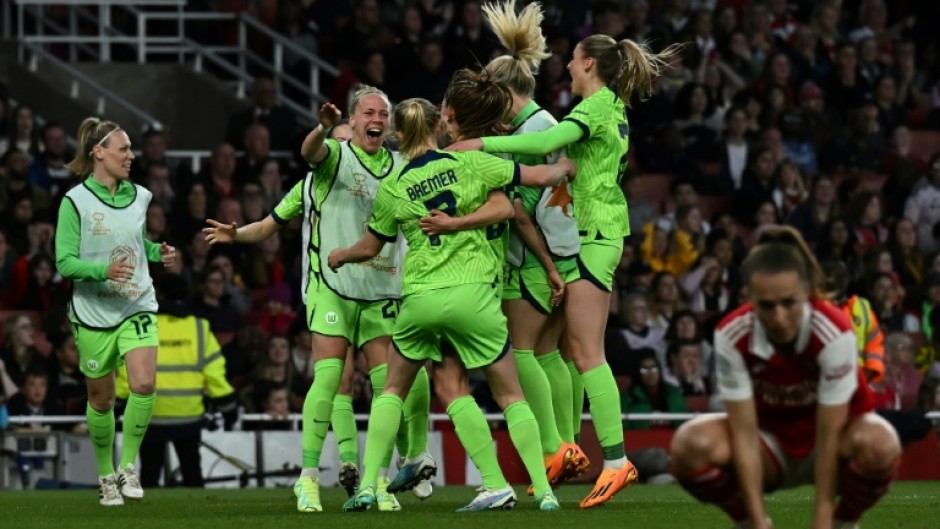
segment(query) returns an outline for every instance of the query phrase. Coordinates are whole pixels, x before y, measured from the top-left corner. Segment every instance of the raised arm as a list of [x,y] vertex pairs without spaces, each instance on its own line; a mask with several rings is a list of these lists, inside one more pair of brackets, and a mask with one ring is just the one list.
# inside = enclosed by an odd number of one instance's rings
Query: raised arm
[[491,153],[505,153],[543,155],[555,151],[580,140],[585,134],[584,129],[574,121],[565,120],[544,131],[508,136],[494,136],[457,142],[446,149],[453,151],[481,150]]
[[305,138],[301,147],[301,155],[308,163],[313,164],[321,162],[328,155],[328,150],[324,146],[324,142],[328,137],[330,129],[339,123],[341,118],[341,113],[332,103],[326,103],[321,107],[319,115],[320,124],[309,133]]
[[485,227],[513,218],[513,207],[505,193],[498,190],[493,190],[488,194],[487,201],[476,210],[466,215],[453,217],[437,209],[430,210],[428,216],[419,219],[419,225],[422,231],[430,236]]
[[210,225],[202,230],[206,235],[206,239],[211,246],[218,243],[227,244],[237,243],[248,244],[255,244],[267,239],[280,230],[281,224],[276,221],[273,214],[269,214],[265,218],[242,227],[238,227],[236,223],[224,224],[212,219],[205,220]]

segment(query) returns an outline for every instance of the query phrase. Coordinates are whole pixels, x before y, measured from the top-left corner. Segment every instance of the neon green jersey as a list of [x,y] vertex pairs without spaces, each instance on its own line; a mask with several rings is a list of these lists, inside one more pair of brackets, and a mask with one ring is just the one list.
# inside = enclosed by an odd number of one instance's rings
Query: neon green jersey
[[420,230],[419,219],[427,215],[429,210],[437,209],[452,216],[462,216],[475,211],[485,203],[489,192],[520,181],[520,168],[516,163],[480,152],[451,153],[442,151],[429,151],[411,161],[383,182],[376,196],[373,212],[368,228],[374,235],[387,242],[394,241],[400,228],[410,246],[403,264],[402,294],[407,295],[414,292],[471,283],[494,283],[502,263],[486,236],[486,228],[476,229],[429,237]]
[[582,241],[587,242],[598,238],[611,239],[622,238],[630,233],[626,201],[619,184],[627,165],[629,128],[622,100],[606,86],[580,103],[557,125],[547,130],[524,135],[482,138],[485,152],[516,153],[546,153],[563,146],[567,147],[567,156],[576,161],[578,171],[576,179],[571,184],[575,216]]

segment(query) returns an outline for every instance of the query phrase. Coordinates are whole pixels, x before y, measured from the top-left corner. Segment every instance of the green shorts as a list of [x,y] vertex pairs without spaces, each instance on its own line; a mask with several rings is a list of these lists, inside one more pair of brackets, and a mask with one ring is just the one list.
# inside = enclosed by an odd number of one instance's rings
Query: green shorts
[[139,348],[159,346],[157,316],[152,313],[140,313],[129,318],[114,329],[95,329],[73,322],[72,329],[79,355],[79,368],[86,377],[93,379],[103,377],[122,365],[124,356],[129,352]]
[[586,279],[605,292],[611,292],[613,283],[614,274],[622,256],[623,250],[623,239],[597,239],[589,242],[582,242],[580,252],[577,257],[577,279]]
[[[527,301],[538,311],[543,314],[551,314],[553,310],[551,303],[551,291],[547,274],[542,266],[534,266],[523,268],[509,266],[506,272],[502,300],[510,301],[523,299]],[[567,284],[579,279],[576,259],[572,257],[556,261],[556,267],[563,280]]]
[[393,342],[397,350],[406,358],[416,361],[432,360],[439,363],[442,359],[440,342],[445,339],[452,345],[465,367],[471,369],[487,366],[498,360],[511,349],[506,318],[502,312],[497,287],[492,284],[475,283],[417,292],[404,297],[393,335]]
[[327,336],[344,337],[353,345],[359,348],[364,344],[377,338],[391,335],[400,303],[398,300],[358,301],[343,298],[322,282],[318,282],[315,287],[309,289],[307,298],[308,328],[312,332]]

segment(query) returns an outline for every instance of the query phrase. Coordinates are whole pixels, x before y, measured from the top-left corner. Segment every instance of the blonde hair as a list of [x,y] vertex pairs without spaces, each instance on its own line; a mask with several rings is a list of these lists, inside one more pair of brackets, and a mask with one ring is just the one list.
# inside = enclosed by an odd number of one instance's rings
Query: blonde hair
[[116,132],[123,130],[119,125],[111,121],[102,120],[95,117],[89,117],[82,122],[77,133],[78,145],[74,159],[67,164],[68,170],[74,174],[84,177],[92,173],[94,166],[94,160],[92,156],[93,147],[98,146],[107,147],[112,135]]
[[369,85],[361,84],[359,88],[353,94],[349,104],[349,115],[354,114],[362,98],[368,95],[372,95],[373,94],[381,96],[389,105],[391,107],[390,101],[387,95],[381,90],[375,87]]
[[515,8],[517,0],[509,0],[500,4],[487,4],[482,7],[486,23],[509,53],[493,59],[484,69],[492,79],[503,83],[516,93],[530,97],[534,95],[536,83],[534,75],[538,70],[540,62],[552,56],[546,48],[546,40],[541,31],[543,16],[540,3],[536,2],[527,5],[517,14]]
[[435,135],[435,128],[440,120],[440,110],[428,100],[420,98],[412,98],[401,102],[396,106],[392,116],[393,129],[400,134],[400,144],[399,151],[406,159],[410,160],[426,153],[429,140]]
[[676,58],[684,47],[680,44],[673,44],[657,54],[651,51],[645,46],[628,39],[618,42],[606,35],[597,34],[587,37],[579,43],[584,55],[596,59],[598,77],[607,84],[615,84],[617,93],[621,98],[626,106],[630,107],[632,96],[636,93],[641,101],[647,99],[653,92],[653,80],[667,68],[672,59]]

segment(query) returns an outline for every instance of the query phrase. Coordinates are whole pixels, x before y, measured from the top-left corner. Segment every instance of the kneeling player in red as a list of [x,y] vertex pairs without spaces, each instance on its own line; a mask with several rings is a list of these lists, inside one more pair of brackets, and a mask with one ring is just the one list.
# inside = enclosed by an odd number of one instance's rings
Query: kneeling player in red
[[872,412],[874,400],[857,362],[855,336],[845,315],[823,298],[820,267],[797,232],[788,226],[767,230],[742,265],[750,300],[719,323],[715,337],[719,388],[728,416],[705,415],[681,426],[672,442],[673,473],[689,493],[724,510],[741,528],[766,529],[772,527],[763,502],[763,492],[806,484],[816,484],[813,528],[855,529],[860,516],[885,494],[894,476],[901,449],[897,434],[889,423]]

